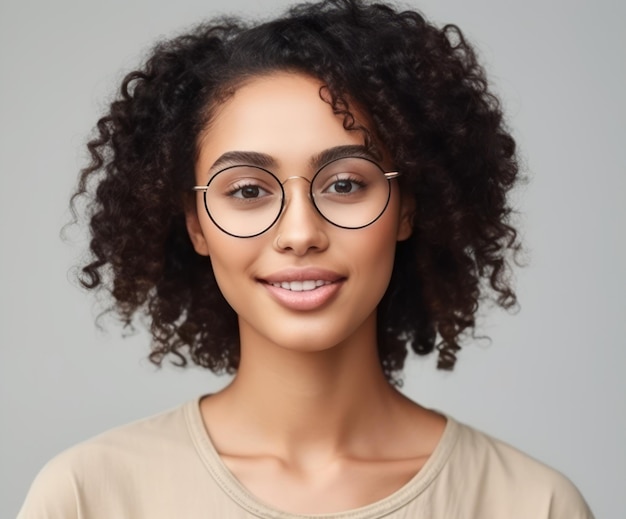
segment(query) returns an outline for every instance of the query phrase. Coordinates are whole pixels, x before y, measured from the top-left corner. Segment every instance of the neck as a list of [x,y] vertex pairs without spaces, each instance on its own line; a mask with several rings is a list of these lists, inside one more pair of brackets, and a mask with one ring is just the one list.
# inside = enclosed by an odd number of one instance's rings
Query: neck
[[219,396],[223,409],[228,409],[239,425],[257,444],[270,443],[288,457],[295,451],[313,453],[341,451],[357,434],[378,429],[393,400],[404,398],[391,387],[384,377],[378,358],[376,343],[375,315],[365,326],[346,341],[333,347],[314,351],[306,351],[296,348],[286,348],[264,343],[247,331],[245,326],[241,326],[241,362],[236,378]]

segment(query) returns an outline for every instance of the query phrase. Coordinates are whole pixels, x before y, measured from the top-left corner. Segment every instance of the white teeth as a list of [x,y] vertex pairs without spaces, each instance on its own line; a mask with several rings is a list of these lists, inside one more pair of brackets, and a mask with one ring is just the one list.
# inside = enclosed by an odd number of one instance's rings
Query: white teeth
[[314,281],[308,280],[302,282],[302,290],[308,291],[312,290],[316,288],[316,282]]
[[306,280],[302,281],[295,281],[289,282],[285,281],[281,282],[276,282],[270,283],[276,287],[281,288],[292,291],[310,291],[315,289],[324,285],[331,284],[331,281],[319,280]]
[[292,291],[303,291],[303,282],[299,281],[293,281],[288,284],[288,289]]

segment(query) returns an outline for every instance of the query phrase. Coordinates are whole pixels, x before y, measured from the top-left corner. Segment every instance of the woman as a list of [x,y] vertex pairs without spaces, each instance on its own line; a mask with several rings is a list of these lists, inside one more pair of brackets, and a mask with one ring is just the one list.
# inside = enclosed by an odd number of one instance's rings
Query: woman
[[218,517],[337,518],[494,517],[591,518],[591,513],[574,487],[559,474],[498,441],[407,399],[396,390],[408,347],[423,355],[437,349],[441,369],[453,368],[462,333],[472,330],[479,301],[489,296],[508,309],[517,299],[507,280],[508,259],[519,247],[506,196],[518,177],[514,142],[503,126],[498,101],[488,92],[484,74],[457,28],[435,29],[417,13],[347,0],[295,7],[286,17],[248,28],[230,20],[207,26],[156,47],[144,67],[126,76],[119,98],[98,124],[99,136],[88,144],[93,161],[83,172],[76,197],[89,196],[93,260],[82,269],[85,287],[110,290],[123,321],[130,324],[137,312],[149,315],[154,342],[151,358],[158,365],[168,354],[184,365],[188,360],[217,372],[237,373],[230,386],[175,410],[107,433],[65,452],[48,464],[35,481],[19,517]]

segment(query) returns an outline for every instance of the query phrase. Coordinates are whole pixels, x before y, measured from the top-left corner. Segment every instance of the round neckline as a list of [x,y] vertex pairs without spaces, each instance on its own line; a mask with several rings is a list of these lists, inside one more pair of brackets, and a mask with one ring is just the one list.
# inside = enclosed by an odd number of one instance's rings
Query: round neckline
[[267,519],[375,519],[383,517],[402,507],[422,494],[433,481],[446,463],[458,437],[459,424],[449,416],[442,414],[446,419],[446,425],[437,445],[421,469],[404,485],[385,498],[359,508],[332,513],[316,514],[295,514],[274,508],[259,499],[240,483],[223,461],[212,442],[204,424],[200,409],[200,402],[204,395],[185,404],[184,413],[189,432],[197,452],[203,463],[219,486],[234,502],[247,511],[260,518]]

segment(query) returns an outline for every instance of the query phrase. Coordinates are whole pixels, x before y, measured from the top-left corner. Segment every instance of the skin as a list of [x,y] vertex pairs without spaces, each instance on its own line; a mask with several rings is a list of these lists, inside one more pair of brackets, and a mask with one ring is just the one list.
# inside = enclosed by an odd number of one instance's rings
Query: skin
[[[201,410],[208,433],[227,467],[250,492],[272,507],[294,513],[329,513],[357,508],[382,499],[401,487],[418,472],[439,442],[446,419],[408,400],[385,381],[376,353],[376,308],[385,291],[392,271],[396,241],[409,238],[412,204],[401,198],[396,181],[392,181],[391,201],[380,219],[364,229],[348,230],[336,227],[321,218],[308,199],[308,183],[297,178],[285,184],[287,205],[279,221],[263,235],[246,239],[232,237],[219,230],[207,215],[199,192],[196,206],[187,212],[187,228],[197,253],[209,256],[221,291],[238,315],[241,340],[241,364],[233,382],[221,392],[202,399]],[[277,73],[248,80],[221,106],[200,138],[196,174],[197,183],[204,186],[215,171],[213,164],[228,151],[250,151],[269,155],[275,163],[271,169],[282,180],[295,175],[310,179],[315,172],[310,160],[325,150],[344,145],[363,145],[363,134],[343,129],[342,120],[320,96],[321,82],[310,77],[292,73]],[[268,291],[266,279],[307,268],[323,269],[337,277],[330,295],[310,309],[294,309]],[[367,126],[367,116],[355,110],[356,121]],[[387,172],[394,168],[384,157],[381,164]]]

